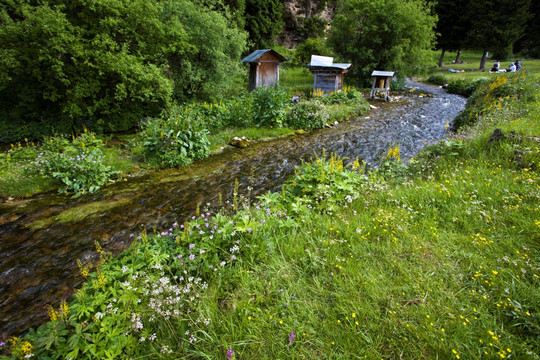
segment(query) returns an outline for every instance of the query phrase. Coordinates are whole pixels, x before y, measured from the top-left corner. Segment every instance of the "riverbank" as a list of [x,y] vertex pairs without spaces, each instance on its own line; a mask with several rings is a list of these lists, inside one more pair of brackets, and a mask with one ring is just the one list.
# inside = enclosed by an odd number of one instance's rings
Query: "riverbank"
[[[472,126],[451,138],[428,148],[405,167],[396,161],[401,149],[396,143],[385,154],[385,165],[378,171],[365,174],[358,162],[347,165],[336,156],[305,164],[280,192],[262,196],[253,207],[241,200],[246,191],[235,189],[230,203],[219,213],[198,212],[190,222],[176,224],[152,237],[144,235],[119,257],[107,260],[99,248],[102,263],[70,305],[48,311],[54,320],[23,341],[30,341],[35,357],[47,353],[74,358],[98,358],[106,356],[150,356],[156,358],[196,357],[227,358],[347,358],[355,356],[370,358],[535,358],[539,352],[538,327],[540,311],[538,249],[539,123],[538,88],[532,96],[509,97],[486,110]],[[492,138],[495,128],[501,128],[503,134]],[[21,340],[15,347],[29,346]]]
[[357,119],[329,128],[311,131],[303,135],[281,138],[253,145],[243,149],[230,148],[222,153],[181,168],[155,171],[104,187],[100,191],[77,198],[51,193],[1,204],[0,209],[2,223],[0,245],[5,250],[0,257],[0,273],[5,274],[0,280],[3,289],[0,310],[0,322],[2,333],[12,334],[46,320],[46,305],[56,306],[62,298],[81,283],[76,259],[91,264],[99,259],[94,250],[94,241],[98,240],[105,251],[117,254],[129,246],[135,235],[145,229],[150,233],[167,230],[174,222],[182,222],[193,214],[198,206],[216,205],[220,199],[233,201],[234,185],[238,180],[238,191],[253,198],[269,191],[278,192],[285,181],[295,173],[295,167],[323,152],[335,153],[342,157],[364,160],[370,166],[377,166],[388,151],[389,146],[400,144],[400,154],[404,161],[415,155],[428,142],[436,142],[446,134],[445,124],[463,109],[465,99],[447,93],[438,87],[428,86],[434,93],[433,98],[419,92],[405,92],[393,102],[374,102],[377,108]]

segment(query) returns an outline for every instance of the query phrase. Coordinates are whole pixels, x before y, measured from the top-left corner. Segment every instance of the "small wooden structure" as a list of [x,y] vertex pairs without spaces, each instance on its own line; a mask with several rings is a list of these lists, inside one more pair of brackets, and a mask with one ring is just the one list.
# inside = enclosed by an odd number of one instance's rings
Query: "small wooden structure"
[[377,90],[378,91],[383,91],[385,94],[385,100],[388,100],[391,80],[394,75],[394,72],[388,71],[380,71],[374,70],[370,76],[374,77],[372,88],[370,94],[370,98],[373,98]]
[[310,71],[314,76],[314,80],[313,87],[314,91],[321,90],[324,94],[329,93],[334,91],[338,91],[342,89],[344,73],[345,75],[352,64],[338,63],[333,63],[333,57],[328,57],[316,55],[312,55],[310,64],[307,65]]
[[268,87],[279,82],[279,67],[280,63],[289,60],[272,49],[263,49],[261,50],[257,50],[240,61],[250,64],[250,71],[248,88],[250,92],[257,87],[263,86]]

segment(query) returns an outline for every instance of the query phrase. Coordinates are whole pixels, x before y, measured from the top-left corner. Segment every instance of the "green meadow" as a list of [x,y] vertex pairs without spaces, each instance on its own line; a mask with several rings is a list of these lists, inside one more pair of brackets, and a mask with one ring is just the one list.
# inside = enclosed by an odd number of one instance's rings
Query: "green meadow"
[[[113,259],[95,244],[102,260],[96,268],[80,263],[81,275],[87,280],[71,302],[48,310],[51,321],[22,338],[7,341],[13,359],[32,355],[40,359],[386,359],[538,359],[540,351],[540,240],[540,143],[540,94],[533,78],[518,76],[496,79],[479,87],[470,99],[466,111],[474,116],[449,138],[428,147],[406,165],[399,161],[399,147],[392,148],[378,170],[367,171],[359,161],[340,159],[332,154],[320,154],[316,161],[302,165],[279,193],[268,193],[251,203],[239,192],[216,213],[199,208],[193,218],[158,234],[141,234],[128,251]],[[500,129],[503,135],[492,139],[493,130]],[[525,70],[535,62],[524,61]],[[471,71],[476,76],[490,75]]]

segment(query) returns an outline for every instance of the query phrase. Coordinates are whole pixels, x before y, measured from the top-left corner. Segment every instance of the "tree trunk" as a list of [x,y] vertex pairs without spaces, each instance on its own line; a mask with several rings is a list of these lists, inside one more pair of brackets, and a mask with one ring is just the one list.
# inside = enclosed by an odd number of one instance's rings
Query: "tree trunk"
[[306,19],[309,19],[311,16],[311,8],[312,2],[311,0],[307,0],[306,3]]
[[460,62],[461,50],[458,50],[455,61],[456,64]]
[[480,68],[478,69],[482,70],[485,70],[485,66],[487,58],[488,52],[487,50],[484,50],[482,58],[481,57]]
[[444,47],[441,52],[440,58],[439,60],[438,67],[441,68],[443,67],[443,62],[446,49],[445,51]]

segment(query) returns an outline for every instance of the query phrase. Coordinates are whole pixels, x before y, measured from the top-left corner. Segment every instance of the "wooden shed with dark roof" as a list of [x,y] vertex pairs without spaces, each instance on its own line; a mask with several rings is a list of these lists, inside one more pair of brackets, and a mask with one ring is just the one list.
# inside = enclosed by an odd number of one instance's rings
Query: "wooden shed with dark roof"
[[250,92],[257,87],[263,86],[268,87],[279,82],[279,65],[283,62],[289,60],[272,49],[263,49],[261,50],[257,50],[240,61],[250,64],[250,68],[249,83],[248,88]]

